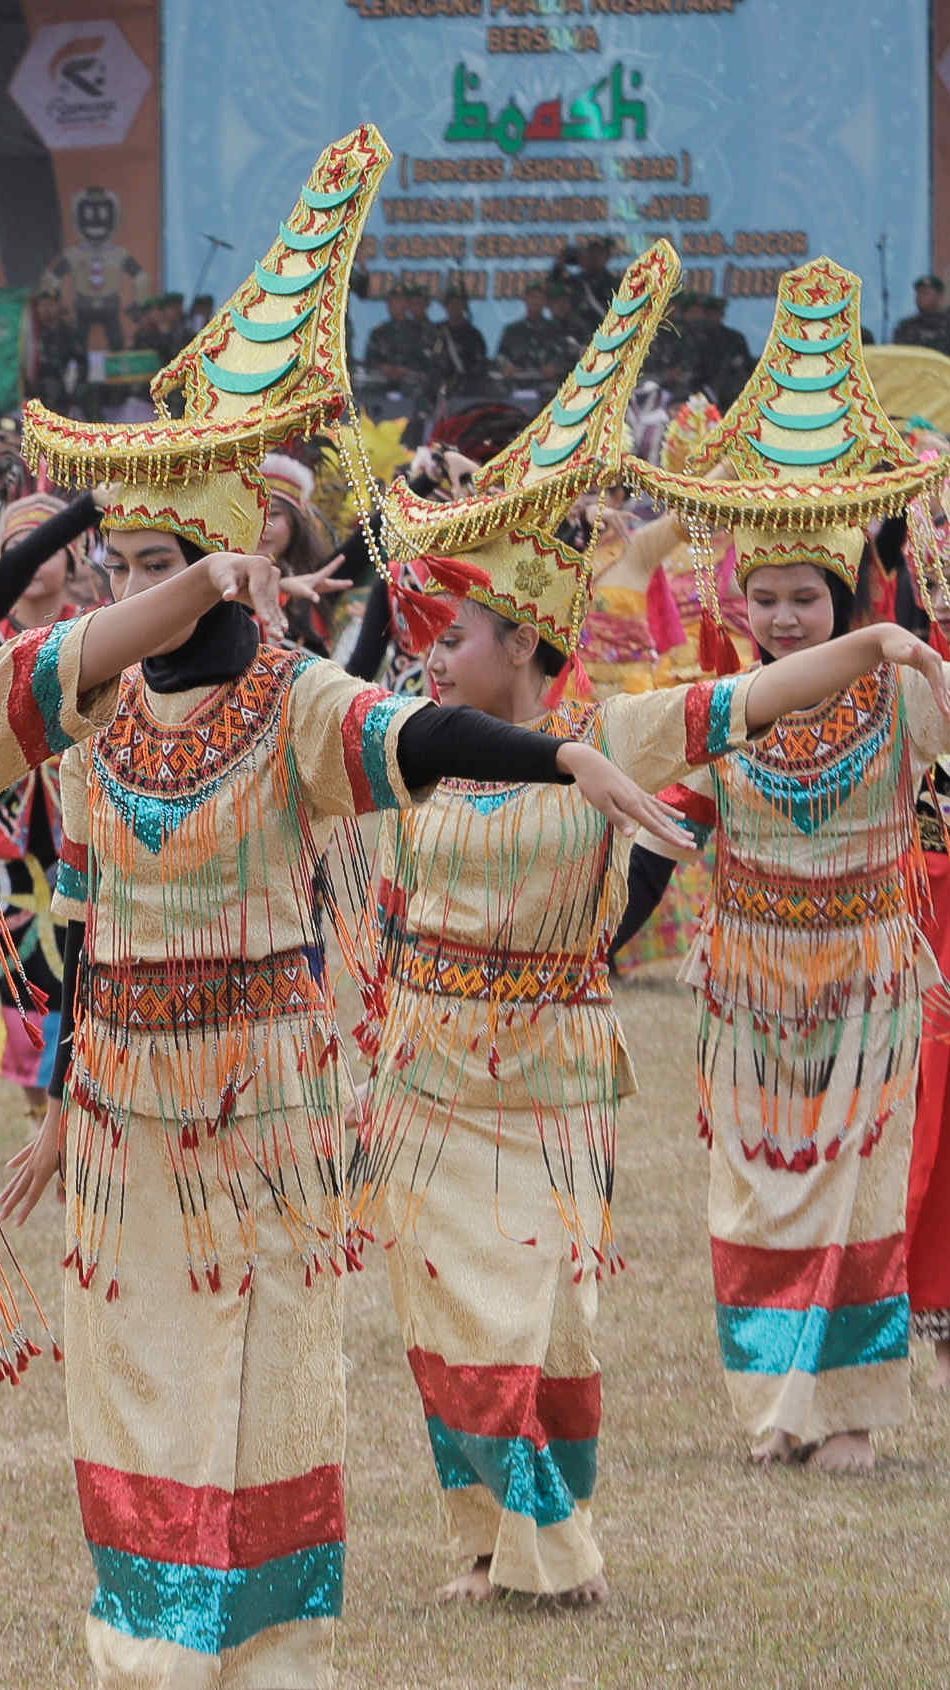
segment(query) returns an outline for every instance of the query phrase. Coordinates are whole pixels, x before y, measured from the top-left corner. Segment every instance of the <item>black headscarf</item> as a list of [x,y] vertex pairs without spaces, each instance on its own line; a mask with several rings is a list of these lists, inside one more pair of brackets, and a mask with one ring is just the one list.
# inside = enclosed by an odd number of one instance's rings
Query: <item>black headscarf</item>
[[[237,603],[221,601],[201,617],[190,637],[174,651],[145,658],[142,667],[147,686],[157,693],[170,693],[202,686],[215,686],[238,678],[254,660],[260,641],[258,627],[249,610]],[[205,555],[193,543],[179,537],[179,544],[189,566]]]

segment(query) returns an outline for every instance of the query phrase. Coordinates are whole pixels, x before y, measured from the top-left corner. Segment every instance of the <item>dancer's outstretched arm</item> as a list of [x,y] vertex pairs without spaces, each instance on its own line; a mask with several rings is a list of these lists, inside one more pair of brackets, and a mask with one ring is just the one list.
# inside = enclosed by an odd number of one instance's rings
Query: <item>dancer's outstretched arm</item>
[[861,629],[818,646],[786,656],[756,672],[746,698],[746,721],[751,733],[768,727],[779,717],[792,712],[812,709],[885,661],[919,670],[926,678],[942,715],[950,720],[950,697],[948,672],[938,653],[912,634],[892,624],[882,623]]
[[101,686],[179,634],[185,639],[196,620],[222,599],[242,602],[250,607],[263,623],[265,636],[278,640],[287,629],[279,603],[279,573],[269,556],[217,553],[205,557],[171,579],[92,614],[83,643],[79,680],[81,693]]

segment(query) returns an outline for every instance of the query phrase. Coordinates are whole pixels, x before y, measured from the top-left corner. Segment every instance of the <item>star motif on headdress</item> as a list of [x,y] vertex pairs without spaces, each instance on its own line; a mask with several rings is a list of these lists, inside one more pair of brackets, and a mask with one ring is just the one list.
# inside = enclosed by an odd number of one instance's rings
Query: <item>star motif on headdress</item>
[[811,303],[815,304],[824,303],[828,301],[830,297],[829,289],[822,281],[817,280],[804,290]]

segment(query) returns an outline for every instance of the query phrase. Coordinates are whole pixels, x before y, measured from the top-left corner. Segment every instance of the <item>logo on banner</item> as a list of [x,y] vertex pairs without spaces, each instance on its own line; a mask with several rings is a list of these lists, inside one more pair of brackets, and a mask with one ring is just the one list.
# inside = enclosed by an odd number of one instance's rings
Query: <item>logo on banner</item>
[[63,24],[47,25],[38,31],[12,78],[9,92],[50,151],[121,144],[125,140],[151,82],[150,72],[129,45],[119,26],[111,20],[91,20],[78,25]]

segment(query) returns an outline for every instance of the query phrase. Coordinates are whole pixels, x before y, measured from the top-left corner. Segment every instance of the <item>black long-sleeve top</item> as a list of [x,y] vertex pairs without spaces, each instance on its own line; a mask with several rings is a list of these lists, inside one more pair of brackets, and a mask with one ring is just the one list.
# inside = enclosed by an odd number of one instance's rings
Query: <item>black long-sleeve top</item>
[[[401,775],[410,791],[423,789],[444,777],[483,781],[571,784],[574,777],[562,773],[557,766],[558,749],[567,741],[520,727],[466,706],[432,707],[413,713],[401,728],[396,752]],[[61,1099],[71,1053],[76,988],[86,926],[80,921],[69,921],[65,946],[60,1039],[48,1095]]]
[[6,616],[28,586],[41,565],[86,530],[98,524],[101,515],[90,491],[86,492],[68,504],[63,511],[55,514],[20,540],[5,548],[0,556],[0,617]]

